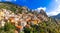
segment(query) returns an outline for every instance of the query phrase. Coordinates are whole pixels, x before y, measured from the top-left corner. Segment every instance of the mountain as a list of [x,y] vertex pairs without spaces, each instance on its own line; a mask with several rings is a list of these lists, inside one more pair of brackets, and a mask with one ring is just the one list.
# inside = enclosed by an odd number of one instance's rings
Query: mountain
[[60,21],[60,12],[58,15],[52,16],[50,17],[57,19],[59,19]]
[[44,10],[42,8],[39,13],[41,16],[42,19],[43,17],[43,20],[48,21],[48,16]]

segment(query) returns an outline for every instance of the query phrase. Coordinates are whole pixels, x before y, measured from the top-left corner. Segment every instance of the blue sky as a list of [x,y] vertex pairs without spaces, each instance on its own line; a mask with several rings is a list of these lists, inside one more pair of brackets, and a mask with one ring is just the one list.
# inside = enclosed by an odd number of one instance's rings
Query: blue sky
[[51,16],[56,15],[60,13],[60,0],[0,0],[1,1],[6,1],[13,2],[22,6],[25,6],[29,8],[30,9],[35,9],[40,10],[41,8],[45,10],[47,14],[47,15]]

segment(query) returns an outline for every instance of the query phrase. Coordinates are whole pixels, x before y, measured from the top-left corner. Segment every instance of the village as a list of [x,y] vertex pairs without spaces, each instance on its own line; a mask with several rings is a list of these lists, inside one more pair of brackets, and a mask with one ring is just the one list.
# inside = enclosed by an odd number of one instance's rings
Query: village
[[[47,21],[47,18],[43,15],[41,14],[35,15],[31,13],[28,13],[27,15],[27,8],[23,7],[22,6],[22,11],[23,11],[20,15],[20,13],[15,14],[15,13],[9,10],[5,9],[0,9],[0,27],[3,27],[6,22],[11,22],[12,24],[12,25],[16,26],[17,29],[19,29],[19,31],[23,31],[23,27],[29,27],[30,29],[30,25],[34,25],[34,24],[38,25],[38,23],[40,23],[45,20]],[[43,13],[42,11],[41,13]],[[17,32],[17,31],[16,30],[16,32]]]

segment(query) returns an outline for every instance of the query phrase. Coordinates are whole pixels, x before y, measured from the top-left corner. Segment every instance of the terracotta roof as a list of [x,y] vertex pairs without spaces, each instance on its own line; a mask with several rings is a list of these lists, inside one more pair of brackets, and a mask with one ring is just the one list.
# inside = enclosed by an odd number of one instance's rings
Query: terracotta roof
[[20,26],[15,26],[19,29],[22,29],[24,27]]
[[15,22],[13,17],[12,17],[8,19],[12,22]]
[[26,20],[27,22],[31,21],[31,18],[27,18]]

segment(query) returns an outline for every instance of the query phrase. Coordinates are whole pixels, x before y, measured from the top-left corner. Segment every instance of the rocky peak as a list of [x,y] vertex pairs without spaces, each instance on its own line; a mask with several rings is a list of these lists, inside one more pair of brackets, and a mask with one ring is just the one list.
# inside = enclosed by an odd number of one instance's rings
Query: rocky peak
[[42,8],[40,11],[40,15],[41,14],[45,16],[48,17],[46,13]]
[[41,9],[38,15],[38,18],[42,20],[43,21],[48,21],[48,17],[46,13],[43,9]]

